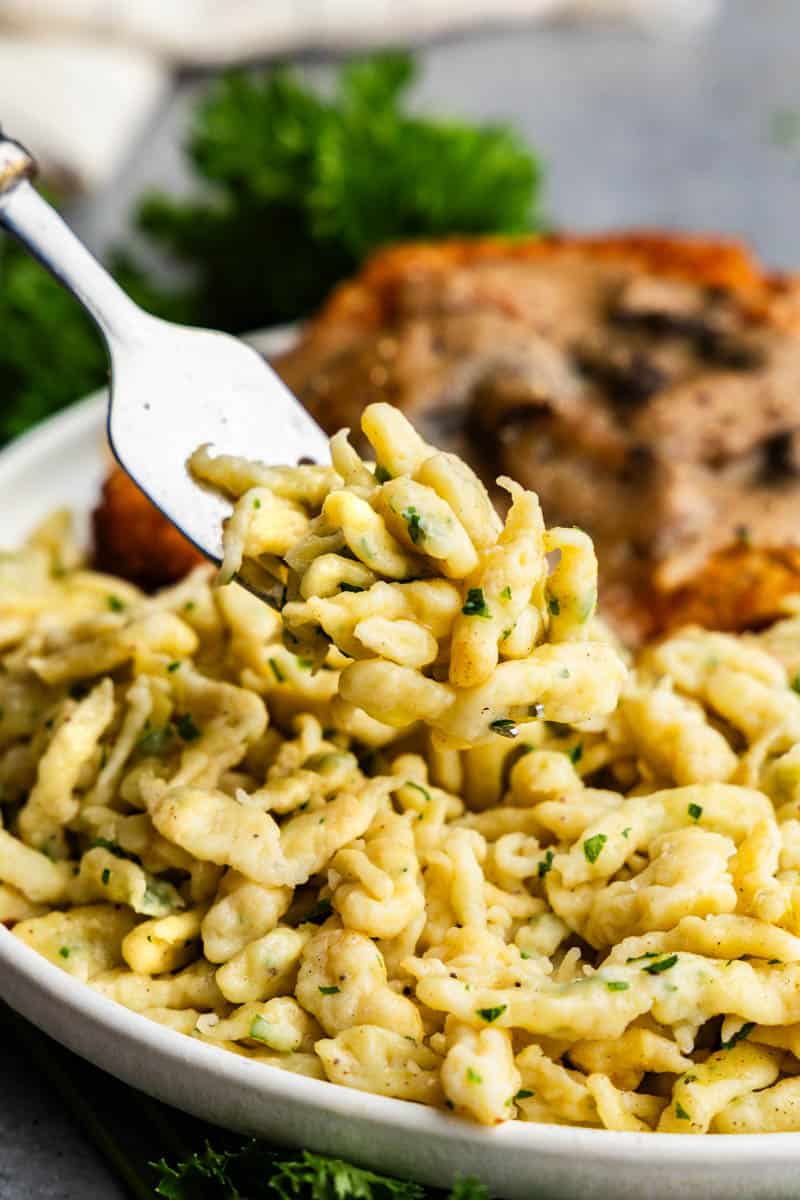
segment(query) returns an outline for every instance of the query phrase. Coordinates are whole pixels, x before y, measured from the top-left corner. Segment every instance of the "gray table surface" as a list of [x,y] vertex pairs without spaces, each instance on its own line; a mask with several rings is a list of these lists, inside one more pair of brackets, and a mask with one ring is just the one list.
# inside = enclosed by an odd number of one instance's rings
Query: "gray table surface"
[[[631,31],[543,30],[488,31],[468,39],[440,43],[421,52],[424,75],[413,98],[418,106],[474,118],[510,121],[539,149],[548,169],[546,204],[551,219],[563,227],[584,230],[636,225],[721,232],[749,240],[770,265],[800,268],[800,116],[800,34],[800,4],[795,0],[729,0],[724,22],[693,40],[645,39]],[[111,1200],[124,1194],[20,1053],[5,1049],[0,1060],[0,1200]],[[99,253],[122,234],[131,202],[144,187],[156,184],[178,189],[187,186],[179,149],[189,107],[200,83],[182,83],[124,171],[105,194],[79,206],[73,217],[80,232]],[[318,63],[305,69],[323,83],[330,69]]]

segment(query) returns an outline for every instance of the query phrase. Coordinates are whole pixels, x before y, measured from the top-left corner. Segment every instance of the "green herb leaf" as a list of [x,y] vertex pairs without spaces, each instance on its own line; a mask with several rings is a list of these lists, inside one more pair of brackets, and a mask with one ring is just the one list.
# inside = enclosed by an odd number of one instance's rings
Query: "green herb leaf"
[[672,954],[667,957],[651,963],[644,967],[643,970],[652,975],[660,974],[672,968],[678,962],[678,954]]
[[327,996],[336,994],[340,993],[341,989],[335,985],[330,986],[319,986],[318,991],[323,995]]
[[583,743],[577,743],[569,752],[569,759],[573,765],[577,765],[580,761],[583,755]]
[[678,1120],[691,1120],[689,1113],[684,1109],[680,1102],[676,1102],[675,1109],[675,1114]]
[[374,474],[376,481],[381,484],[385,483],[391,480],[392,476],[382,464],[376,463]]
[[113,612],[118,613],[124,611],[125,605],[121,599],[115,595],[108,595],[107,600],[108,608]]
[[339,586],[341,592],[348,592],[355,593],[362,592],[365,590],[362,586],[349,583],[345,581],[342,581]]
[[585,856],[591,865],[595,863],[607,841],[607,836],[601,832],[583,841],[583,847]]
[[500,595],[503,600],[510,601],[512,598],[512,590],[509,586],[505,586],[501,591]]
[[468,1067],[466,1071],[466,1078],[468,1082],[475,1084],[481,1084],[483,1081],[483,1076],[472,1067]]
[[688,806],[688,814],[693,820],[698,821],[702,814],[703,810],[702,806],[695,803],[690,803]]
[[550,848],[545,853],[544,859],[539,861],[537,868],[537,874],[538,878],[542,878],[548,874],[552,867],[554,856],[554,851]]
[[560,600],[556,597],[550,597],[548,604],[548,610],[551,615],[556,616],[560,615]]
[[721,1049],[727,1050],[731,1049],[741,1041],[747,1039],[752,1031],[755,1027],[756,1022],[745,1022],[727,1041],[721,1042]]
[[519,729],[517,723],[510,719],[500,718],[491,722],[489,728],[494,732],[504,737],[512,739],[518,737]]
[[286,682],[286,677],[280,665],[274,657],[270,657],[268,660],[269,665],[277,682],[282,683]]
[[414,506],[409,506],[401,515],[407,524],[409,536],[413,544],[417,545],[423,540],[425,533],[421,516],[418,511]]
[[484,593],[481,588],[469,588],[466,599],[462,609],[463,615],[480,617],[485,619],[489,619],[491,615],[485,599]]
[[483,1008],[476,1010],[478,1016],[487,1023],[492,1023],[500,1017],[507,1010],[507,1005],[503,1004],[493,1007]]
[[195,723],[191,714],[185,713],[176,718],[174,721],[179,736],[186,742],[192,742],[200,738],[201,732]]
[[606,984],[607,989],[612,992],[624,991],[629,989],[629,983],[625,981],[613,980],[608,980]]

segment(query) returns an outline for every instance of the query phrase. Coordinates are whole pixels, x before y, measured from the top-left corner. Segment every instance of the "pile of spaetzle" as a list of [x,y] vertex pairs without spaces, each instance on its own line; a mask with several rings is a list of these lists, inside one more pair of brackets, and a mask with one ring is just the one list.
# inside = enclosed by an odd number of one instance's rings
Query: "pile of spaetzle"
[[42,525],[23,549],[0,558],[0,913],[18,937],[96,991],[181,1033],[266,1064],[380,1094],[444,1108],[490,1126],[513,1120],[691,1134],[800,1129],[800,615],[746,639],[690,629],[648,649],[629,670],[593,615],[595,564],[589,540],[577,530],[545,530],[535,497],[506,482],[512,501],[504,524],[464,464],[425,445],[394,411],[378,405],[364,416],[378,464],[361,460],[342,434],[333,440],[332,465],[279,469],[197,453],[193,469],[234,496],[223,567],[276,598],[273,610],[234,581],[217,587],[204,567],[155,597],[84,568],[62,514]]

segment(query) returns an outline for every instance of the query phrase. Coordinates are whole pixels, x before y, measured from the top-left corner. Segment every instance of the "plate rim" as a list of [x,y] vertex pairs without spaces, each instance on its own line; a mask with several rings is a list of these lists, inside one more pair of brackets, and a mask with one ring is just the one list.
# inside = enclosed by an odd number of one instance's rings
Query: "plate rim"
[[[25,1013],[25,991],[31,989],[43,1010],[54,1007],[99,1032],[122,1040],[133,1049],[154,1055],[175,1068],[195,1070],[204,1076],[214,1075],[278,1102],[283,1100],[316,1111],[323,1109],[342,1118],[408,1135],[426,1135],[453,1148],[466,1143],[552,1161],[574,1155],[606,1167],[662,1167],[674,1164],[676,1153],[683,1168],[725,1168],[726,1178],[738,1167],[768,1161],[774,1166],[798,1164],[798,1140],[783,1133],[714,1135],[710,1138],[681,1133],[663,1135],[511,1121],[491,1129],[434,1108],[283,1071],[249,1060],[174,1031],[101,995],[33,950],[0,924],[0,995],[17,1011],[63,1044],[113,1075],[102,1052],[93,1058],[52,1028],[60,1022]],[[106,395],[102,389],[35,426],[0,451],[0,490],[6,474],[22,472],[38,456],[49,453],[65,438],[104,430]],[[278,330],[281,349],[286,343],[287,330]],[[13,992],[23,999],[21,1007],[10,996]],[[271,330],[261,344],[276,336]]]

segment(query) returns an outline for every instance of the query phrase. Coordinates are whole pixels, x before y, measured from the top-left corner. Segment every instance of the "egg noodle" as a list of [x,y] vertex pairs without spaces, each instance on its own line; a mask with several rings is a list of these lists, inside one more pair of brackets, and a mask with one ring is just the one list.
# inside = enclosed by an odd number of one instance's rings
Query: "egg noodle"
[[[579,529],[545,529],[535,495],[502,480],[512,502],[503,524],[469,468],[426,445],[396,410],[377,404],[364,411],[364,427],[378,465],[362,460],[342,433],[332,439],[332,465],[279,468],[197,452],[192,469],[236,501],[226,529],[222,586],[205,567],[154,597],[83,566],[64,514],[55,514],[20,549],[0,560],[0,914],[16,936],[94,990],[179,1032],[263,1063],[367,1091],[439,1107],[491,1126],[514,1119],[638,1131],[723,1133],[800,1130],[800,618],[792,614],[761,634],[741,638],[689,628],[645,650],[630,669],[594,614],[596,565],[590,541]],[[232,580],[238,575],[273,598],[273,610]]]

